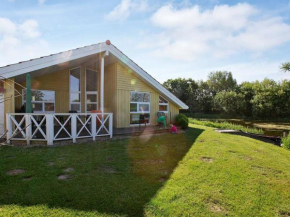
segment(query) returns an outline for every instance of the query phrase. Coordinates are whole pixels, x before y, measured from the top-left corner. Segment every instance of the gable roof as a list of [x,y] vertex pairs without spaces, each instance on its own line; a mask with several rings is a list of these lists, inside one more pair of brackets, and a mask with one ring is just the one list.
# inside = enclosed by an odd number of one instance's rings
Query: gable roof
[[144,70],[127,56],[122,52],[115,46],[110,43],[102,42],[103,43],[95,44],[75,49],[34,59],[5,66],[0,68],[0,76],[3,77],[8,78],[16,76],[48,67],[77,59],[106,51],[108,51],[118,58],[122,63],[126,65],[130,68],[142,78],[153,86],[159,91],[183,109],[188,109],[188,106],[179,99],[164,87],[155,79]]

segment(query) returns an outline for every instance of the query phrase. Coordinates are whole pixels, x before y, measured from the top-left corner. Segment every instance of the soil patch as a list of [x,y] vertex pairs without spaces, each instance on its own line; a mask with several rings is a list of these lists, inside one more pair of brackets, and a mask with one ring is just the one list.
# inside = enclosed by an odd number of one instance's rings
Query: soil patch
[[8,175],[13,176],[15,176],[21,174],[27,171],[23,170],[24,169],[14,169],[16,170],[11,170],[5,173]]
[[214,203],[210,203],[209,206],[209,210],[214,213],[226,212],[225,211],[225,210],[221,205]]
[[26,177],[25,177],[21,180],[26,181],[30,181],[32,178],[32,176],[28,176]]
[[56,163],[52,161],[47,163],[49,167],[50,166],[54,166],[55,164]]
[[73,172],[74,170],[74,168],[70,167],[63,170],[63,171],[67,173]]
[[207,162],[212,163],[213,161],[213,159],[209,157],[201,157],[201,159],[203,162]]
[[70,179],[70,176],[66,174],[63,174],[58,176],[58,180],[66,180]]
[[100,166],[98,169],[98,171],[102,171],[100,172],[111,174],[118,173],[118,171],[112,167],[110,166]]

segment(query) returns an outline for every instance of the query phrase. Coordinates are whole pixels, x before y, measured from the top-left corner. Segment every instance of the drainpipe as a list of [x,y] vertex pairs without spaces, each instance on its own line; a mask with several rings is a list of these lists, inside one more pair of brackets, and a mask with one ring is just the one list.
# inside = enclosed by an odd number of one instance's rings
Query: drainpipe
[[109,51],[105,51],[105,52],[102,57],[101,60],[101,91],[100,89],[101,93],[101,100],[100,104],[101,112],[104,113],[104,62],[105,56],[106,58],[109,54]]

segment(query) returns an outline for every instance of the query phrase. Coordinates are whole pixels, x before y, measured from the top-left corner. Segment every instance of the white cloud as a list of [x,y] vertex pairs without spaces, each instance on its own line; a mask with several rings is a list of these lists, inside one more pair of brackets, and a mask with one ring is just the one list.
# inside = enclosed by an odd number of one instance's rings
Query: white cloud
[[16,23],[11,20],[7,18],[0,18],[0,51],[1,55],[0,62],[0,66],[5,65],[38,57],[48,52],[48,47],[47,42],[40,38],[40,33],[38,29],[38,25],[37,21],[33,20],[27,20],[20,24]]
[[144,11],[146,11],[148,7],[147,0],[122,0],[120,4],[118,5],[107,15],[105,17],[110,20],[117,20],[122,21],[127,19],[132,13],[136,13]]
[[[155,56],[160,56],[180,60],[191,61],[202,55],[212,56],[216,58],[223,58],[233,54],[238,54],[242,52],[260,53],[290,41],[290,25],[284,22],[281,17],[264,17],[256,8],[249,4],[245,3],[231,6],[227,5],[216,5],[213,9],[202,11],[199,6],[195,6],[178,9],[171,4],[161,7],[151,16],[151,23],[161,29],[161,33],[153,35],[149,41],[140,42],[139,47],[152,49]],[[156,44],[155,48],[151,43]]]
[[45,0],[38,0],[38,3],[41,5],[45,3],[47,1]]
[[31,20],[26,20],[24,23],[19,26],[19,29],[23,32],[25,37],[28,38],[34,38],[39,36],[40,34],[39,30],[38,29],[38,24],[36,20],[35,20],[29,19]]

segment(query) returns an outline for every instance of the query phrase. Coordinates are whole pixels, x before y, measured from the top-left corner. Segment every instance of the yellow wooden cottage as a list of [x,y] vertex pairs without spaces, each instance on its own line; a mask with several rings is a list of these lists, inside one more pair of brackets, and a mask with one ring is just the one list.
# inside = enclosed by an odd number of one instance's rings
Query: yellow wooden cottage
[[[29,143],[34,140],[45,140],[49,145],[58,140],[71,139],[75,142],[80,138],[92,137],[95,141],[97,136],[108,136],[113,137],[113,128],[125,128],[142,125],[155,125],[158,111],[166,114],[168,123],[173,122],[180,109],[188,109],[186,105],[166,89],[162,85],[113,45],[109,41],[84,47],[6,66],[0,68],[0,74],[4,90],[0,96],[0,135],[6,132],[6,137],[9,141],[14,140],[25,140]],[[23,109],[26,98],[25,79],[28,72],[31,77],[32,102],[33,113],[27,115]]]

